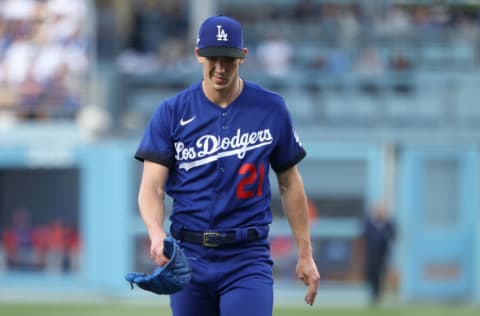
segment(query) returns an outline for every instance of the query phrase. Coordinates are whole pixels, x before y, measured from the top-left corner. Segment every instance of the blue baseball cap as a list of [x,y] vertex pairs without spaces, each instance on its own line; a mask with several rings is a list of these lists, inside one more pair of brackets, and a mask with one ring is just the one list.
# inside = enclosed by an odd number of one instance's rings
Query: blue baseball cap
[[209,17],[201,24],[197,41],[197,47],[199,48],[198,55],[205,57],[225,56],[239,58],[244,58],[245,56],[243,52],[243,32],[240,23],[234,19],[223,15]]

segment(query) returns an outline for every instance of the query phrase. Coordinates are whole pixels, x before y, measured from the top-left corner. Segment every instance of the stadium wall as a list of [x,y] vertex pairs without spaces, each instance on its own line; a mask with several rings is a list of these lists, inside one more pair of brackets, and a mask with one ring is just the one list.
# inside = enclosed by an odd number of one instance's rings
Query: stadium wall
[[[148,257],[145,253],[145,231],[136,207],[136,197],[141,165],[133,159],[137,140],[108,140],[94,143],[60,141],[56,144],[22,141],[3,142],[0,152],[0,184],[4,194],[0,196],[2,228],[8,227],[10,211],[4,208],[19,200],[34,211],[60,217],[69,211],[44,210],[49,205],[45,200],[59,201],[60,205],[67,205],[72,198],[67,194],[61,194],[61,188],[67,186],[77,191],[78,207],[73,217],[81,240],[79,250],[69,262],[68,270],[54,255],[45,268],[16,269],[9,268],[4,261],[0,266],[0,288],[1,292],[44,287],[57,291],[82,290],[122,296],[131,294],[130,288],[122,276],[128,271],[148,268]],[[480,246],[478,229],[480,225],[478,200],[480,151],[476,146],[415,146],[403,147],[397,154],[396,166],[398,177],[392,211],[398,222],[400,232],[392,262],[395,278],[389,292],[401,301],[454,299],[479,302]],[[312,223],[312,234],[319,251],[320,268],[324,266],[322,290],[343,288],[356,290],[359,295],[365,292],[360,274],[362,256],[358,256],[359,216],[365,213],[371,203],[384,199],[388,191],[385,165],[387,146],[369,143],[357,144],[307,141],[305,145],[310,155],[303,164],[306,190],[321,197],[337,191],[339,198],[352,196],[350,191],[361,190],[360,211],[337,218],[318,209],[318,216]],[[452,185],[457,189],[459,211],[454,212],[458,218],[453,225],[425,225],[418,213],[427,202],[420,197],[430,194],[425,189],[432,184],[425,174],[430,167],[428,163],[436,159],[442,162],[454,162],[458,182]],[[277,261],[279,288],[287,291],[293,288],[303,289],[289,274],[288,257],[278,256]],[[54,182],[34,176],[38,171],[51,172],[76,170],[76,175],[68,182]],[[328,254],[324,245],[338,245],[335,240],[348,241],[349,252],[337,263]],[[288,226],[284,218],[278,216],[272,226],[272,237],[289,235]],[[27,191],[15,197],[4,195],[19,186]],[[346,276],[331,268],[345,264]],[[16,171],[20,177],[11,184],[5,183],[5,179],[15,179]],[[439,265],[432,267],[429,257],[439,260]],[[42,216],[33,214],[38,224],[43,222]],[[350,164],[362,167],[360,174]],[[275,199],[277,192],[274,184],[272,191]],[[5,261],[5,247],[1,256]],[[352,183],[359,182],[357,190]],[[13,177],[8,178],[9,172],[13,172]],[[33,180],[38,186],[31,186]],[[35,203],[43,208],[35,208]]]

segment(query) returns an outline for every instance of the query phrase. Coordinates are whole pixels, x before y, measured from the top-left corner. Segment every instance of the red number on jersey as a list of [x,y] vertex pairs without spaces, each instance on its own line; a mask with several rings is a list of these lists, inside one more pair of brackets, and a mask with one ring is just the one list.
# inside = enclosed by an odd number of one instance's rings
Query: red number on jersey
[[[254,164],[249,163],[245,163],[239,168],[238,174],[243,177],[239,182],[237,186],[236,195],[238,199],[244,199],[251,198],[255,196],[261,196],[263,193],[262,189],[263,187],[265,175],[265,168],[263,164],[260,164],[257,174],[257,169]],[[256,190],[248,186],[255,186],[256,183]]]

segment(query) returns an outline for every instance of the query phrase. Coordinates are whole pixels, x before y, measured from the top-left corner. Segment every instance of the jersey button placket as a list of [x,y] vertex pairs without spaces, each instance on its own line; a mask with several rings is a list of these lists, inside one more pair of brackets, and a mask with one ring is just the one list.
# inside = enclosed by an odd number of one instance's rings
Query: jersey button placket
[[222,134],[226,132],[228,129],[228,123],[227,121],[228,111],[226,110],[222,112],[220,116],[221,128],[221,132]]
[[[221,113],[219,117],[220,125],[220,132],[221,138],[228,136],[226,135],[228,130],[228,121],[227,123],[228,115],[228,111],[226,110]],[[218,175],[221,183],[224,180],[220,180],[225,176],[225,168],[224,168],[222,159],[218,159]],[[219,198],[220,198],[222,194],[220,189],[217,193]]]

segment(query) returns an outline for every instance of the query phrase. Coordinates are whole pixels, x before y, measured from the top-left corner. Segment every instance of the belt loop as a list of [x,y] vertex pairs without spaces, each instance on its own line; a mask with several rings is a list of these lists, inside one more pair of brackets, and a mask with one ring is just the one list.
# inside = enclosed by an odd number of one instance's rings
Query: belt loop
[[237,228],[232,230],[235,232],[235,240],[239,242],[246,240],[244,238],[244,229],[242,228]]
[[248,239],[248,234],[249,228],[242,228],[241,231],[241,241],[247,241]]
[[264,239],[268,237],[269,230],[269,226],[267,225],[263,225],[265,226],[256,226],[251,228],[253,229],[257,232],[259,239]]
[[248,231],[252,228],[236,228],[238,229],[234,229],[235,234],[235,238],[237,242],[241,242],[248,241]]
[[178,240],[181,240],[182,236],[183,225],[178,224],[174,223],[170,225],[170,231],[173,237]]

